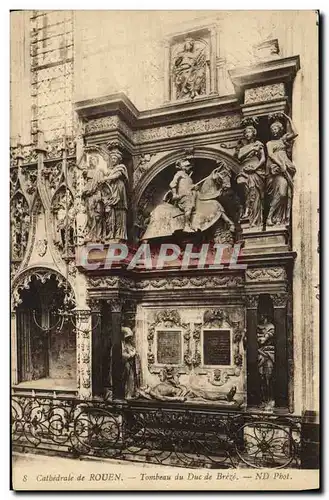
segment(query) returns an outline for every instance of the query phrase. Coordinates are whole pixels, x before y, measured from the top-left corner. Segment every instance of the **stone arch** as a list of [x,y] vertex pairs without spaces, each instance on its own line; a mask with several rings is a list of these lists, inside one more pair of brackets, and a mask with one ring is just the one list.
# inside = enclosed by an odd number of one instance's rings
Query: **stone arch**
[[[71,311],[76,305],[74,290],[69,280],[56,270],[44,267],[31,267],[14,278],[12,287],[11,310],[14,367],[13,374],[14,384],[39,380],[42,385],[50,379],[70,379],[75,385],[76,381],[76,360],[77,338],[74,321],[65,321],[69,317],[60,312],[67,309]],[[60,351],[66,359],[64,365],[59,356]],[[61,375],[64,368],[65,374]]]
[[[154,164],[141,178],[135,188],[134,203],[137,207],[143,194],[149,185],[157,175],[174,162],[188,155],[187,151],[181,150],[171,152],[154,163]],[[217,161],[221,160],[225,161],[228,167],[236,174],[239,172],[239,164],[232,156],[225,152],[208,146],[201,146],[193,149],[193,158],[199,158]]]
[[41,267],[31,267],[18,274],[13,280],[11,288],[12,295],[11,300],[11,307],[13,311],[21,302],[20,292],[25,289],[29,289],[31,281],[34,277],[43,284],[47,281],[53,276],[54,276],[59,288],[67,288],[70,302],[76,304],[76,294],[73,286],[69,279],[65,278],[63,274],[56,270],[51,268]]

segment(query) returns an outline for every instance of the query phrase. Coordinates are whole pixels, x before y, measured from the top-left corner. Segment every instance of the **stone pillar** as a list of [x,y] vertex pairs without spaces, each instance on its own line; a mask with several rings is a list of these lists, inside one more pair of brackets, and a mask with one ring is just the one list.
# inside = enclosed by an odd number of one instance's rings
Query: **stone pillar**
[[275,376],[275,385],[274,389],[275,399],[275,407],[288,408],[289,404],[288,399],[288,354],[287,321],[287,293],[279,293],[277,294],[271,294],[274,310],[275,342],[275,360],[274,364]]
[[122,352],[122,335],[121,331],[122,313],[122,308],[123,304],[121,299],[117,298],[109,300],[109,302],[111,309],[112,342],[111,365],[112,381],[113,399],[117,399],[121,400],[124,399],[124,389],[122,377],[123,373]]
[[88,304],[91,311],[91,346],[92,356],[90,356],[91,368],[91,373],[92,389],[91,387],[92,396],[102,396],[104,393],[103,366],[103,355],[106,351],[105,344],[103,346],[101,313],[102,305],[101,300],[88,298]]
[[232,84],[229,80],[226,65],[227,64],[226,59],[222,57],[218,57],[216,60],[216,71],[217,87],[217,91],[220,97],[221,96],[225,96],[231,93],[234,93],[234,88]]
[[217,83],[216,85],[217,75],[216,61],[217,57],[217,35],[215,27],[213,27],[210,32],[210,84],[209,93],[213,95],[218,93],[217,90]]
[[[319,221],[317,210],[319,206],[319,91],[317,66],[318,62],[318,36],[319,28],[316,21],[317,14],[314,10],[314,20],[304,11],[294,13],[296,25],[303,26],[305,29],[290,30],[289,45],[286,50],[300,54],[302,67],[294,82],[292,97],[292,118],[299,135],[295,142],[292,153],[293,160],[297,170],[294,179],[294,187],[292,229],[292,245],[297,254],[293,276],[293,321],[294,343],[294,412],[300,415],[305,411],[319,413],[319,362],[320,354],[319,331],[319,302],[316,297],[316,286],[319,282],[319,256],[317,252]],[[304,30],[307,29],[308,43],[305,44]]]
[[260,405],[260,384],[258,366],[258,350],[257,327],[257,319],[258,295],[246,295],[246,303],[247,343],[247,405],[253,407]]
[[169,41],[165,41],[164,54],[164,102],[166,103],[170,101],[171,97],[171,84],[170,63],[170,45]]
[[77,375],[78,397],[81,399],[87,400],[92,398],[92,366],[91,362],[92,358],[92,317],[90,309],[89,310],[81,311],[76,319],[77,339]]
[[12,385],[14,385],[18,384],[18,352],[17,333],[17,329],[16,310],[12,310],[11,313],[11,373]]

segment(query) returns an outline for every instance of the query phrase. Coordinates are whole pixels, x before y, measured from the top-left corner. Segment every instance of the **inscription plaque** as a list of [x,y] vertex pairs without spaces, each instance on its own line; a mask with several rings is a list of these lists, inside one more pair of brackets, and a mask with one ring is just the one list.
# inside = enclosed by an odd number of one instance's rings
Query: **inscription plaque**
[[160,331],[160,329],[157,333],[157,362],[160,364],[179,364],[182,362],[181,343],[181,331]]
[[204,365],[231,365],[231,334],[230,330],[204,330],[203,335],[203,345]]

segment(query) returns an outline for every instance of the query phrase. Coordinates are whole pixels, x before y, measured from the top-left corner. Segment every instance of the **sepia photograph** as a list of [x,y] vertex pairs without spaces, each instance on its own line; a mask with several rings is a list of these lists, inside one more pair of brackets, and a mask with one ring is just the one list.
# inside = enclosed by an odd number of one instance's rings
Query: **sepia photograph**
[[317,490],[320,485],[320,282],[319,11],[311,10],[18,10],[10,12],[10,172],[11,488],[16,491],[57,490],[274,491]]

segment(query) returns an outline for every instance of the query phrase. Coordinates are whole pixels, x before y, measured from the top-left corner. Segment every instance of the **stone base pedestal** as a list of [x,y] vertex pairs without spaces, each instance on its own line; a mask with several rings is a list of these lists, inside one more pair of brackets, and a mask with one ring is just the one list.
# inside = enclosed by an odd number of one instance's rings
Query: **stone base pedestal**
[[262,254],[265,252],[277,252],[279,253],[289,251],[289,239],[288,228],[285,226],[274,226],[264,230],[260,227],[248,227],[242,223],[242,239],[244,243],[243,250],[243,254],[247,255],[252,254]]

